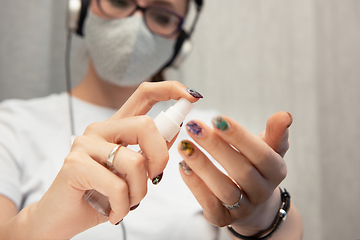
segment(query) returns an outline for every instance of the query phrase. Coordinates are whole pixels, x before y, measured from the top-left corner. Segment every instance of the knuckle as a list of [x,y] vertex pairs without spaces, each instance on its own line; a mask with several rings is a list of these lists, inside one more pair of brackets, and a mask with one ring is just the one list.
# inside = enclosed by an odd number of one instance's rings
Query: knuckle
[[143,91],[145,91],[148,87],[150,83],[148,82],[143,82],[139,85],[138,90]]
[[129,188],[128,190],[128,186],[124,181],[118,180],[119,181],[114,181],[113,184],[113,188],[116,193],[121,194],[128,194]]
[[269,159],[273,157],[273,151],[268,145],[264,144],[258,152],[257,154],[257,158],[262,161]]
[[169,155],[168,151],[166,151],[161,155],[163,156],[159,157],[159,161],[162,162],[167,162],[169,159]]
[[233,187],[227,188],[223,188],[223,191],[221,193],[221,198],[219,199],[223,199],[226,200],[227,203],[232,204],[236,201],[240,200],[239,199],[240,192],[238,188],[234,186]]
[[180,87],[183,86],[180,82],[176,81],[168,81],[168,82],[170,86],[170,87],[175,89]]
[[72,146],[75,148],[80,147],[78,146],[82,146],[86,144],[87,144],[88,140],[86,136],[82,135],[79,136],[75,138]]
[[88,166],[84,163],[86,156],[85,154],[79,152],[71,151],[65,158],[64,163],[61,170],[63,171],[60,171],[64,174],[66,174],[70,177],[78,176],[79,175],[86,174],[86,166]]
[[209,142],[206,147],[206,150],[210,153],[218,151],[218,150],[220,146],[220,140],[216,138],[215,138],[210,141]]
[[95,132],[95,133],[99,131],[99,129],[100,131],[103,124],[100,122],[94,122],[87,126],[84,132],[84,134],[87,134]]
[[243,164],[242,168],[241,169],[241,173],[239,175],[239,181],[244,182],[248,181],[248,179],[253,179],[255,174],[258,174],[258,170],[256,169],[254,165],[250,164]]
[[139,124],[146,127],[148,129],[153,130],[157,129],[155,124],[152,118],[146,115],[142,115],[144,116],[140,116],[138,117],[139,121]]
[[278,181],[279,183],[285,179],[287,175],[287,167],[285,162],[283,160],[280,164],[280,165],[278,169]]
[[145,169],[145,167],[146,163],[144,158],[141,154],[137,153],[130,156],[128,160],[132,163],[133,168],[140,170]]

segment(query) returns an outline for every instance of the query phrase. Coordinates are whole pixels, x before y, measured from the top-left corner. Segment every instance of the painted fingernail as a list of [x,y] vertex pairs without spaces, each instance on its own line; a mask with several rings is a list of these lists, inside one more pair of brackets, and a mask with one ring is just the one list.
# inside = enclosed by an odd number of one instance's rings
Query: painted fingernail
[[136,205],[135,205],[130,208],[130,211],[132,211],[136,209],[137,208],[139,208],[137,207],[141,204],[140,203]]
[[229,129],[230,128],[230,124],[221,116],[217,116],[212,119],[212,124],[218,129],[222,131],[225,131]]
[[183,125],[183,121],[180,125],[181,128]]
[[203,98],[203,97],[200,93],[193,89],[189,88],[187,88],[188,93],[195,98]]
[[155,185],[159,184],[163,176],[163,173],[162,173],[158,175],[152,180],[152,184]]
[[116,226],[120,224],[123,220],[124,219],[121,220],[115,224]]
[[204,132],[203,133],[203,128],[198,124],[194,121],[191,121],[187,123],[186,127],[187,131],[197,136],[198,137],[202,137]]
[[188,166],[186,162],[184,160],[180,162],[179,161],[179,165],[182,170],[183,170],[186,175],[190,175],[192,173],[192,169]]
[[180,142],[180,150],[184,152],[188,157],[192,156],[194,154],[195,150],[193,146],[189,141],[184,140]]
[[293,116],[288,112],[287,112],[289,115],[291,119],[291,121],[289,125],[288,124],[288,129],[292,124],[293,120]]

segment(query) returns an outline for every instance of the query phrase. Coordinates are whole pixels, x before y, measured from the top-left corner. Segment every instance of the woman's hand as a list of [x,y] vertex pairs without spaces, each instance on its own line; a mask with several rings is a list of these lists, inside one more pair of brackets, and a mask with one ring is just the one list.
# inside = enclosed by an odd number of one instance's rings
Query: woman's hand
[[[105,122],[90,124],[82,135],[75,139],[70,152],[66,158],[60,171],[51,186],[39,202],[34,203],[23,211],[25,218],[20,218],[27,222],[22,225],[27,227],[27,234],[37,239],[68,239],[85,230],[108,220],[113,224],[119,223],[129,212],[131,207],[136,207],[147,193],[147,178],[153,179],[161,175],[169,158],[168,149],[174,141],[167,143],[157,129],[153,120],[149,116],[144,116],[156,102],[184,97],[193,102],[199,100],[190,94],[185,86],[177,82],[163,82],[161,83],[144,83],[138,89],[116,114]],[[83,197],[85,191],[94,189],[108,197],[111,207],[109,218],[104,217],[91,207]],[[125,147],[120,147],[114,157],[113,164],[117,175],[105,167],[110,153],[118,144],[139,144],[146,157]]]
[[[180,163],[182,177],[185,182],[203,208],[205,217],[211,224],[222,227],[230,225],[241,234],[250,236],[269,228],[274,221],[280,205],[280,194],[277,187],[285,177],[288,172],[283,158],[289,146],[288,139],[288,128],[292,122],[292,118],[290,114],[283,112],[276,113],[268,120],[266,129],[259,137],[252,134],[237,122],[225,116],[218,116],[213,119],[214,128],[210,128],[200,121],[191,121],[186,126],[190,136],[215,159],[224,168],[228,175],[219,170],[205,155],[199,148],[189,141],[185,140],[179,144],[179,152],[184,157],[184,161]],[[221,204],[233,205],[239,201],[242,192],[243,196],[237,210],[229,210]]]

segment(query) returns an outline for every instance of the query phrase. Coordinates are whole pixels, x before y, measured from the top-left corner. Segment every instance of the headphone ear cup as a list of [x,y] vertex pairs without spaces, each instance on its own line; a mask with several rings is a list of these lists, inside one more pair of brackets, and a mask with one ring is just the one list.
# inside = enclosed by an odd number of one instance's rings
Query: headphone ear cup
[[187,33],[183,30],[182,29],[179,35],[175,44],[174,51],[173,55],[170,60],[165,66],[166,67],[172,66],[176,68],[178,68],[185,59],[192,49],[192,44]]
[[90,4],[90,0],[69,0],[68,2],[67,21],[67,25],[68,31],[73,32],[81,36],[83,36],[83,27],[87,14],[88,8]]

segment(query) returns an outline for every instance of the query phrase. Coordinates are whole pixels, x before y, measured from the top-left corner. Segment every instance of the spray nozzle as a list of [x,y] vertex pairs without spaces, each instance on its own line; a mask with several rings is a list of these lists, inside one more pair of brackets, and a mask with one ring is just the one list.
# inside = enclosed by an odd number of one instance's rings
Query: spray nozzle
[[165,112],[161,112],[154,120],[155,123],[159,131],[168,142],[170,142],[178,132],[180,129],[180,125],[184,120],[186,116],[192,109],[194,107],[193,104],[186,99],[181,97],[178,101]]

